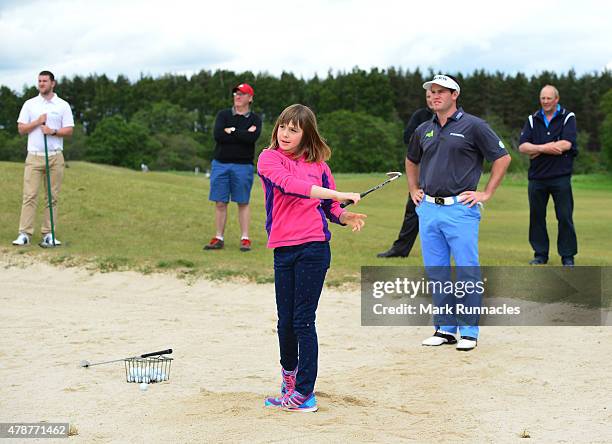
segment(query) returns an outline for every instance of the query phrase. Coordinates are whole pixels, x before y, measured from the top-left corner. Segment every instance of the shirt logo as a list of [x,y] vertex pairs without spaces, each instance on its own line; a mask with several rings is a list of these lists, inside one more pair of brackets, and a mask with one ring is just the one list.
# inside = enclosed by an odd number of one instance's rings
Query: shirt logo
[[505,149],[505,145],[504,144],[500,139],[499,144],[500,148]]
[[452,133],[451,131],[450,135],[453,136],[455,136],[463,138],[464,138],[466,137],[462,134],[458,133]]
[[432,130],[425,134],[426,139],[427,138],[430,138],[434,136],[434,131],[432,128]]

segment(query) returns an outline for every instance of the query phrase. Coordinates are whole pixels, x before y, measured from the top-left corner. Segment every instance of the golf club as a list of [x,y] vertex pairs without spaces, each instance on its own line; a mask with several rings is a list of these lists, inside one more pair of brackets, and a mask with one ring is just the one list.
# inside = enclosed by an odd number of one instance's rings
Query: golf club
[[54,221],[53,216],[53,212],[52,195],[51,186],[50,171],[48,151],[47,136],[48,135],[44,134],[45,160],[46,168],[47,190],[48,206],[50,215],[50,219],[52,240],[52,244],[45,243],[44,239],[39,245],[44,248],[51,248],[57,246],[55,240]]
[[143,354],[138,356],[130,357],[119,359],[108,361],[94,363],[90,363],[90,362],[86,360],[82,360],[79,366],[87,368],[92,366],[110,363],[128,360],[129,359],[135,359],[161,355],[170,354],[174,351],[171,348],[166,350],[159,351]]
[[[402,175],[402,173],[398,172],[387,172],[386,175],[388,179],[374,187],[360,194],[361,198],[362,198],[370,193],[379,189]],[[354,203],[353,201],[348,201],[340,204],[340,208],[344,208]]]

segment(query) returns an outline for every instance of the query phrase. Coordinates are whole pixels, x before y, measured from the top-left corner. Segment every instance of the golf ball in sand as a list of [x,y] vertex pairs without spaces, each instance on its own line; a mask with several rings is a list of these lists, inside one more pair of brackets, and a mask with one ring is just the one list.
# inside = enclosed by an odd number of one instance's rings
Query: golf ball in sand
[[148,389],[148,384],[145,382],[144,382],[140,384],[140,390],[145,391]]

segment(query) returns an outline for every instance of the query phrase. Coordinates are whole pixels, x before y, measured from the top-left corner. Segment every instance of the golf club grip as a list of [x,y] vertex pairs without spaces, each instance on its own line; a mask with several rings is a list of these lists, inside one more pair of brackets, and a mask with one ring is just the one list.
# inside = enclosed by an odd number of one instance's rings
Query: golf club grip
[[[380,184],[379,186],[372,188],[364,192],[360,193],[360,198],[362,198],[379,188],[381,185]],[[340,204],[340,207],[343,208],[355,203],[351,199],[350,201],[344,202]]]
[[162,355],[166,354],[170,354],[174,351],[172,349],[169,349],[165,350],[154,352],[144,354],[139,357],[144,358],[152,356]]

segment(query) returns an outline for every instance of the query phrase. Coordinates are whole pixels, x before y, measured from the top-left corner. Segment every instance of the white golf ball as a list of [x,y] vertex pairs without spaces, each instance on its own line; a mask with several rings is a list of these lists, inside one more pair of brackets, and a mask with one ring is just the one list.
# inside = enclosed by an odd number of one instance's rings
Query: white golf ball
[[140,389],[141,391],[145,391],[148,390],[148,383],[144,382],[140,384]]

